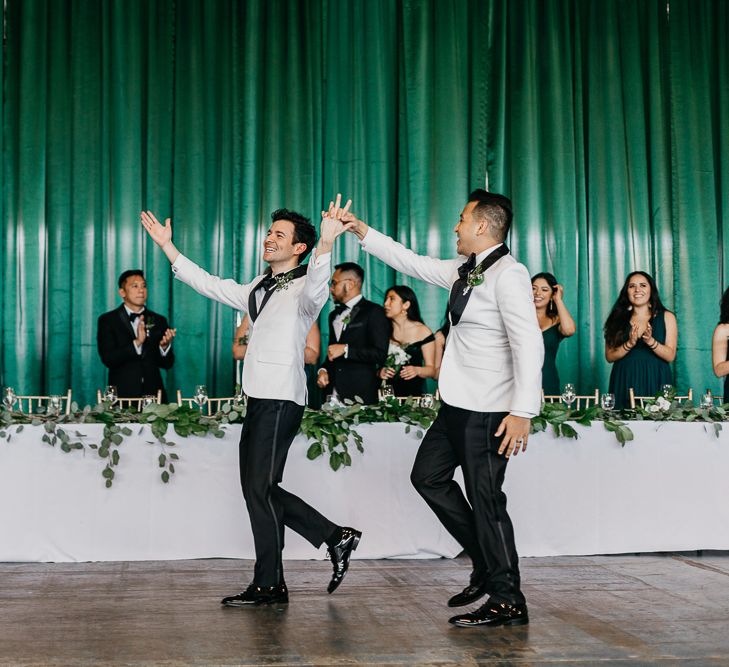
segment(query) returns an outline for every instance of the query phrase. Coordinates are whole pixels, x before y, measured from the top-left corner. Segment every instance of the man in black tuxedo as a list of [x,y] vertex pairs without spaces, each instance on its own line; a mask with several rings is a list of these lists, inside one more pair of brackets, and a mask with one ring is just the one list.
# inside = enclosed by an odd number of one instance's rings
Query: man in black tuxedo
[[123,272],[119,278],[119,294],[124,302],[117,308],[98,317],[97,344],[102,363],[109,369],[109,384],[116,386],[119,397],[139,397],[156,394],[161,389],[163,402],[167,403],[167,397],[159,368],[167,370],[174,364],[174,355],[171,345],[176,331],[170,328],[165,317],[146,308],[147,288],[142,271],[134,269]]
[[364,270],[357,263],[347,262],[336,266],[331,282],[330,291],[336,306],[329,316],[329,343],[326,360],[318,373],[317,383],[325,395],[332,394],[339,400],[361,398],[366,405],[378,402],[378,389],[380,381],[376,375],[377,371],[386,361],[391,330],[391,326],[382,307],[363,298],[361,293],[364,276]]

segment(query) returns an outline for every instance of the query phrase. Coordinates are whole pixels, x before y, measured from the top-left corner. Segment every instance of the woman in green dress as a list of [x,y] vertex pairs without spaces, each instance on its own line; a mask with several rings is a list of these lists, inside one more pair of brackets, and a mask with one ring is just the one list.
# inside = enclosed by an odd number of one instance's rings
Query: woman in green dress
[[542,372],[542,388],[545,395],[558,395],[562,391],[556,363],[558,348],[563,339],[572,336],[577,329],[574,321],[563,301],[563,288],[557,281],[553,274],[546,272],[541,272],[531,278],[534,302],[539,323],[543,336],[545,354]]
[[724,378],[723,397],[723,403],[729,402],[729,288],[723,294],[720,305],[720,318],[719,322],[715,328],[712,341],[712,356],[713,368],[715,375],[719,378]]
[[610,380],[609,391],[614,394],[616,408],[630,407],[629,390],[632,386],[636,396],[652,396],[657,394],[664,385],[673,385],[670,363],[675,359],[677,343],[677,322],[674,314],[666,309],[662,302],[654,280],[649,274],[638,270],[628,276],[604,326],[606,360],[613,364]]

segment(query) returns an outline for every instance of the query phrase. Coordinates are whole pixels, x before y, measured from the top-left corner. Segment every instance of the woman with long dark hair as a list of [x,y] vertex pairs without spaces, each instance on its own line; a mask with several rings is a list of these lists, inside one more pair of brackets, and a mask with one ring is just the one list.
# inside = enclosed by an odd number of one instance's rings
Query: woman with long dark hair
[[650,275],[642,271],[635,271],[628,276],[606,321],[604,328],[606,361],[614,364],[610,378],[609,391],[615,395],[615,405],[619,408],[629,407],[629,388],[633,388],[636,396],[654,396],[665,384],[673,384],[672,372],[669,364],[675,359],[677,342],[677,322],[674,314],[663,306],[656,283]]
[[435,340],[432,331],[423,323],[416,295],[411,288],[401,285],[394,285],[387,290],[384,305],[385,314],[392,323],[392,331],[388,359],[399,355],[401,359],[407,359],[404,364],[396,366],[387,365],[380,370],[380,377],[392,384],[395,396],[420,396],[424,393],[425,379],[435,377]]
[[712,342],[712,359],[714,374],[720,378],[724,376],[723,403],[729,402],[729,291],[729,287],[723,294],[720,304],[720,320],[714,330]]
[[542,370],[542,389],[546,395],[556,395],[562,392],[556,362],[557,353],[560,344],[565,338],[573,336],[577,328],[574,321],[563,301],[563,288],[557,281],[553,274],[546,272],[540,272],[531,278],[534,302],[539,323],[542,332],[545,352]]

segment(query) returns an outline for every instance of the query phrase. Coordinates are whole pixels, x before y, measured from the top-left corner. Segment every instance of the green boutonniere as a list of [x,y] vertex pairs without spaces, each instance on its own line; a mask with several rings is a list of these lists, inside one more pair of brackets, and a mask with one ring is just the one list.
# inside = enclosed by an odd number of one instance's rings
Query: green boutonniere
[[351,319],[351,310],[345,317],[341,319],[341,324],[342,322],[343,327],[345,327],[350,323]]
[[276,283],[275,291],[287,290],[289,286],[293,279],[293,274],[294,270],[291,270],[286,273],[274,276]]
[[464,289],[463,294],[466,295],[470,290],[470,289],[483,283],[484,282],[483,267],[480,265],[478,265],[468,273],[466,279],[467,285]]

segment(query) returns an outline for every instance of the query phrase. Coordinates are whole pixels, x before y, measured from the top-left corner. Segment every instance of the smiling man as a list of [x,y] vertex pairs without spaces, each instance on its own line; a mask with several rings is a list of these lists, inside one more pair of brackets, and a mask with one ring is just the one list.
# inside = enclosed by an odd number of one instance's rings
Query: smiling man
[[97,325],[97,347],[101,360],[109,370],[108,383],[117,387],[118,397],[138,398],[147,395],[155,395],[161,389],[163,403],[168,401],[160,369],[169,370],[174,363],[174,354],[171,347],[176,331],[169,328],[166,317],[146,309],[148,293],[146,282],[142,271],[138,269],[124,271],[118,279],[119,294],[123,301],[119,307],[100,316]]
[[[473,612],[453,616],[449,622],[460,627],[528,624],[528,611],[521,589],[516,547],[502,487],[508,458],[526,447],[531,418],[539,414],[541,399],[542,336],[537,322],[528,271],[511,256],[505,242],[512,220],[511,202],[507,197],[480,189],[471,193],[455,227],[457,254],[469,259],[442,260],[418,255],[364,223],[349,212],[336,212],[361,240],[361,247],[398,271],[449,290],[448,315],[451,323],[439,376],[439,386],[442,402],[438,415],[421,444],[410,476],[413,484],[449,532],[457,539],[474,563],[469,585],[447,602],[452,607],[467,605],[489,593],[488,602]],[[453,478],[456,467],[462,467],[467,497]]]
[[170,260],[175,277],[203,295],[247,313],[250,322],[248,343],[242,381],[243,390],[248,397],[247,411],[241,432],[239,461],[241,483],[249,514],[255,544],[256,560],[252,582],[245,591],[222,599],[222,605],[236,607],[288,603],[288,592],[284,579],[282,556],[285,525],[294,530],[317,548],[326,541],[334,572],[327,588],[330,594],[339,586],[347,571],[351,554],[358,544],[362,533],[352,528],[336,525],[302,500],[280,487],[288,450],[299,429],[306,401],[306,379],[304,365],[304,352],[307,334],[327,299],[332,244],[348,227],[336,218],[340,211],[340,195],[330,207],[332,214],[322,216],[319,242],[308,265],[301,264],[316,243],[316,230],[304,216],[286,209],[274,211],[263,249],[263,257],[270,267],[250,283],[242,284],[210,275],[178,251],[173,244],[170,218],[163,227],[151,212],[142,212],[141,223]]

